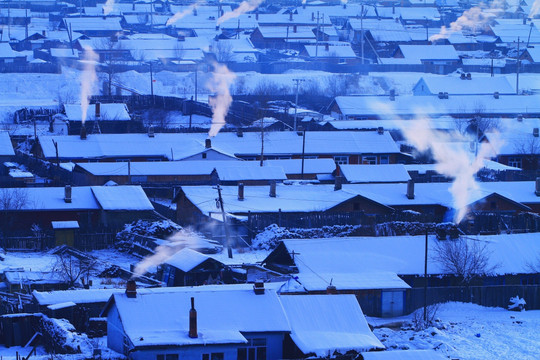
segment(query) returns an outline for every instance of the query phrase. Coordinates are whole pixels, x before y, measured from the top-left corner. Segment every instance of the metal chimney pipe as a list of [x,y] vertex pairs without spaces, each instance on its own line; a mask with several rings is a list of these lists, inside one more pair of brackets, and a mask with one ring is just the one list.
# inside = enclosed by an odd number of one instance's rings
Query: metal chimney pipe
[[126,289],[125,293],[128,298],[136,298],[137,293],[136,288],[136,284],[135,280],[128,280],[128,281],[126,285]]
[[206,149],[210,149],[211,147],[211,140],[212,139],[209,138],[205,139],[205,147]]
[[269,196],[272,197],[276,198],[276,181],[274,180],[270,182],[270,187]]
[[197,312],[194,307],[194,297],[191,297],[191,308],[189,312],[189,329],[188,336],[191,338],[196,338],[198,337],[197,326]]
[[101,114],[101,108],[100,110],[101,105],[98,101],[95,105],[95,117],[96,119],[100,118]]
[[540,196],[540,177],[538,177],[537,179],[536,177],[535,186],[535,194],[536,196]]
[[336,176],[335,178],[334,191],[337,191],[342,189],[342,176]]
[[84,125],[82,125],[80,135],[80,139],[82,140],[86,140],[87,138],[87,134],[86,129]]
[[243,201],[244,199],[244,185],[243,183],[239,183],[238,186],[238,199],[239,201]]
[[72,189],[71,185],[66,185],[64,190],[65,194],[64,199],[65,203],[71,203],[72,201]]

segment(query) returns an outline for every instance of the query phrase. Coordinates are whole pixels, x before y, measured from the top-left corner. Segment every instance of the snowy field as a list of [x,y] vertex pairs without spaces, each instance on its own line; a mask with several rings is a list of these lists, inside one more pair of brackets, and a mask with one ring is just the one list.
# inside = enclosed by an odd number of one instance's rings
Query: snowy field
[[[374,329],[374,333],[388,350],[411,349],[434,349],[450,359],[471,360],[515,359],[524,360],[539,359],[540,350],[540,310],[515,312],[500,308],[488,308],[473,304],[457,303],[447,303],[441,305],[437,313],[438,323],[437,328],[432,327],[422,331],[391,329],[383,327]],[[373,326],[381,326],[381,320],[371,318],[367,321]],[[405,320],[401,319],[383,319],[388,323]]]

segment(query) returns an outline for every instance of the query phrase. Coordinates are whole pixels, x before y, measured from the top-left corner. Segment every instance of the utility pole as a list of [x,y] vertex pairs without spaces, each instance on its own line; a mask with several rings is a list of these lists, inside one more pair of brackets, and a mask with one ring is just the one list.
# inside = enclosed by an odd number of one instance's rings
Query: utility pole
[[361,63],[363,66],[364,62],[364,29],[363,25],[364,11],[364,4],[362,4],[361,7],[361,20],[360,18],[361,26]]
[[519,81],[520,63],[520,39],[518,36],[517,52],[516,71],[516,94],[519,95]]
[[307,130],[303,129],[303,140],[302,149],[301,166],[301,179],[304,179],[304,171],[305,153],[305,145],[306,135],[306,131]]
[[261,168],[264,164],[264,117],[261,117],[261,121],[260,119],[261,125],[260,123],[261,131],[261,149],[260,162],[260,166]]
[[154,83],[153,76],[153,64],[151,60],[149,64],[150,65],[150,69],[151,91],[152,102],[153,104],[155,103],[154,98],[154,90],[153,81]]
[[196,65],[195,74],[195,102],[199,101],[198,100],[198,65]]
[[221,188],[219,184],[217,185],[218,195],[218,200],[223,220],[224,229],[227,247],[228,258],[232,258],[232,249],[230,240],[229,231],[227,224],[227,219],[224,208],[224,204],[221,192]]
[[315,58],[317,58],[318,54],[319,35],[319,22],[320,18],[319,15],[319,11],[317,11],[317,18],[316,35],[316,47]]
[[131,178],[131,162],[132,161],[128,160],[128,184],[131,184],[132,183]]
[[428,249],[428,230],[426,226],[425,241],[425,248],[424,269],[424,305],[423,312],[424,324],[426,323],[427,319],[427,294],[428,282],[427,271]]
[[299,87],[299,83],[302,81],[304,81],[304,79],[301,79],[297,78],[292,80],[295,82],[296,82],[296,91],[295,104],[294,123],[293,130],[296,131],[297,129],[297,113],[298,103]]

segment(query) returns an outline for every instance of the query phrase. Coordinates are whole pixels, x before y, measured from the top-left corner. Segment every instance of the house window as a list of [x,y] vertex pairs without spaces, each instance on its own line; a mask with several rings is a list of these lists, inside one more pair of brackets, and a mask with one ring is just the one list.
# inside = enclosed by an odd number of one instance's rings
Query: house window
[[334,156],[334,160],[336,164],[348,164],[349,162],[349,156]]
[[380,158],[380,164],[389,164],[389,155],[381,155]]
[[207,153],[202,153],[202,159],[206,159],[207,157]]
[[224,360],[224,353],[222,352],[216,352],[218,353],[202,354],[202,360]]
[[376,165],[377,163],[377,157],[375,156],[363,156],[362,159],[362,164]]
[[265,338],[256,338],[254,339],[248,339],[248,343],[246,347],[238,348],[237,353],[237,360],[267,360],[267,343]]
[[160,354],[156,355],[156,360],[179,360],[179,355],[177,354]]
[[508,166],[520,168],[522,168],[522,161],[521,157],[510,157],[508,160]]

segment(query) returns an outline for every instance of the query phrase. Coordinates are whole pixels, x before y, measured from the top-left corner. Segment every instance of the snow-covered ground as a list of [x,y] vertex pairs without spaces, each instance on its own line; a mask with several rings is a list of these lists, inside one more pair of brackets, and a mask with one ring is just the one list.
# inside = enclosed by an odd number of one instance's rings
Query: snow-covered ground
[[[539,359],[540,349],[540,310],[532,311],[514,312],[499,308],[489,308],[467,303],[447,303],[441,305],[437,313],[438,322],[437,327],[431,327],[422,331],[395,329],[381,327],[381,319],[368,318],[370,325],[377,327],[374,332],[381,342],[391,351],[402,349],[433,349],[452,359],[469,360],[515,359],[524,360]],[[398,319],[383,319],[387,324],[405,320],[403,317]]]

